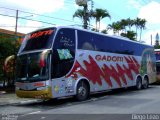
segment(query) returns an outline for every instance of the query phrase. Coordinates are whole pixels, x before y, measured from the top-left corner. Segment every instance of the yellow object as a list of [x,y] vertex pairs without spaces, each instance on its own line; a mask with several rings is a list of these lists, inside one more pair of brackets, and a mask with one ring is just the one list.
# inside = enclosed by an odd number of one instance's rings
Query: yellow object
[[18,97],[25,98],[36,98],[45,99],[49,99],[53,98],[52,95],[51,87],[48,87],[48,88],[44,90],[32,91],[18,90],[16,90],[16,94]]

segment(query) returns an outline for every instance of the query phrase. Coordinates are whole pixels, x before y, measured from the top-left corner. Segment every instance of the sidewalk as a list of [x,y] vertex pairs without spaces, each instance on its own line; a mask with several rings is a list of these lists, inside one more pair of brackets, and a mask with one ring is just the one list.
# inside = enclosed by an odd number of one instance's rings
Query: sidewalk
[[7,92],[3,90],[0,90],[0,106],[9,105],[20,104],[34,102],[39,101],[37,99],[23,98],[21,98],[17,97],[14,91],[10,92]]

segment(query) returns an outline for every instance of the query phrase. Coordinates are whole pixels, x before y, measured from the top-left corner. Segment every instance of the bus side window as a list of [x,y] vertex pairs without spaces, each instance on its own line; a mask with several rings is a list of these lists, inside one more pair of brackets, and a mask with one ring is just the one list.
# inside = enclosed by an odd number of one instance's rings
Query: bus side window
[[82,49],[87,50],[94,50],[94,49],[93,45],[88,42],[84,42],[82,46]]
[[79,49],[88,50],[96,50],[97,47],[96,46],[94,40],[93,34],[92,33],[88,33],[83,31],[78,31],[78,47]]

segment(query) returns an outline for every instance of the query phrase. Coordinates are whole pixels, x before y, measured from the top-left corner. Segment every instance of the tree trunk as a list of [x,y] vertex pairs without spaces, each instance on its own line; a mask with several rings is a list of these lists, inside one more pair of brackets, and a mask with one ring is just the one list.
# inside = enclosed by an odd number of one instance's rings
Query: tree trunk
[[140,32],[140,40],[138,41],[141,41],[142,29],[141,27]]
[[84,7],[84,26],[83,24],[84,29],[87,29],[88,25],[87,19],[88,21],[87,9],[87,5],[82,6]]
[[100,20],[99,23],[99,30],[97,31],[100,31]]
[[98,21],[96,19],[96,33],[98,31],[97,26]]

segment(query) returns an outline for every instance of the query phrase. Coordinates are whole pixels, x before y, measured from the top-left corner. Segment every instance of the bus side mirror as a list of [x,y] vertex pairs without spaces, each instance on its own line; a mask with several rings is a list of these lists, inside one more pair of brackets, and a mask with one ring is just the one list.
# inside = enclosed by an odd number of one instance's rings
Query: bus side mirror
[[41,68],[45,67],[46,65],[46,61],[48,57],[51,53],[51,50],[45,50],[41,53],[40,58],[40,63],[39,64]]

